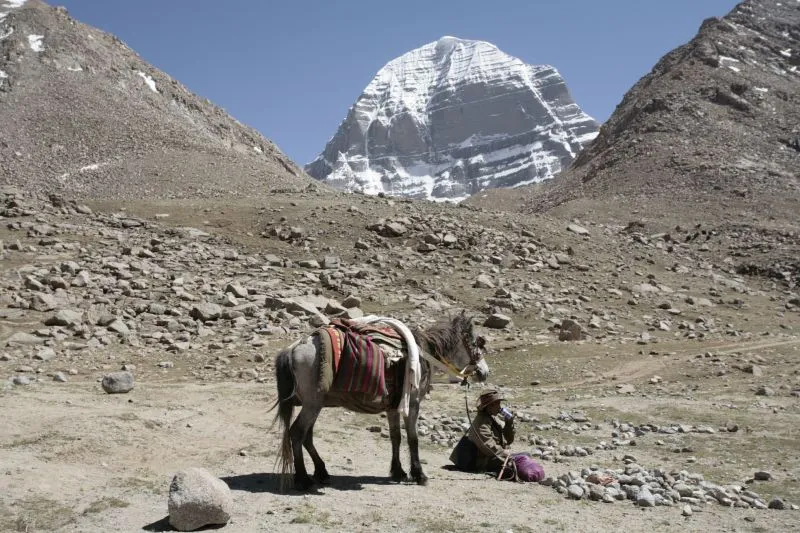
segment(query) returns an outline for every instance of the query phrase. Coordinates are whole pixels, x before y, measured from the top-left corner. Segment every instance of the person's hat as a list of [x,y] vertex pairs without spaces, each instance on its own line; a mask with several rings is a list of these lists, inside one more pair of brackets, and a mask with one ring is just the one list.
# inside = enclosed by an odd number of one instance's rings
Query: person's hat
[[497,390],[491,390],[482,393],[479,397],[477,407],[480,411],[484,409],[491,404],[497,401],[501,401],[505,399],[501,395]]

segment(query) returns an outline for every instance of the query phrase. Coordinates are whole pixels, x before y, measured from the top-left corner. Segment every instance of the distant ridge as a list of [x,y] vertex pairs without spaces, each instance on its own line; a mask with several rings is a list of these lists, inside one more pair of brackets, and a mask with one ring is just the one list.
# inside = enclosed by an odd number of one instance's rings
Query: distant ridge
[[251,128],[243,125],[206,99],[196,96],[171,77],[149,65],[116,37],[72,19],[63,8],[50,7],[39,0],[0,0],[0,182],[40,191],[63,191],[86,198],[173,198],[268,194],[272,188],[300,190],[314,183],[270,141]]
[[723,18],[704,20],[695,39],[665,55],[625,96],[591,145],[577,157],[569,169],[544,186],[518,189],[514,196],[485,193],[467,203],[540,212],[574,200],[584,199],[584,207],[603,201],[609,210],[629,211],[645,204],[668,211],[680,208],[697,217],[707,212],[728,216],[738,213],[757,218],[771,215],[796,222],[800,204],[800,5],[799,1],[749,0],[741,3]]

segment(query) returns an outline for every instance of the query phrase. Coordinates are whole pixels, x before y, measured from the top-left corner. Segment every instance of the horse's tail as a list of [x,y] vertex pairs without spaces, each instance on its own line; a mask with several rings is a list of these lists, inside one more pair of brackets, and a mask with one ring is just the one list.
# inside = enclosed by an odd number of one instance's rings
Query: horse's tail
[[282,489],[286,486],[289,475],[293,473],[293,453],[290,433],[291,421],[294,409],[294,400],[296,384],[291,357],[293,346],[282,350],[275,358],[275,369],[278,393],[278,398],[276,402],[278,409],[275,420],[280,422],[280,426],[283,431],[281,449],[277,461],[282,476],[281,483]]

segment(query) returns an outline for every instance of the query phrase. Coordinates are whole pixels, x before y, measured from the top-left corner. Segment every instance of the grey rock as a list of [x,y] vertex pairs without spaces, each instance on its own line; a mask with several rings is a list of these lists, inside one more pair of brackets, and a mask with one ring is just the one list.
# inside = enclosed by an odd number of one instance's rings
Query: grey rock
[[572,223],[567,226],[567,230],[581,236],[589,236],[590,232],[585,228],[577,224]]
[[31,308],[36,309],[34,310],[45,312],[58,308],[58,302],[53,295],[46,293],[35,293],[32,297],[30,301]]
[[216,320],[221,317],[222,309],[220,305],[206,302],[194,305],[190,313],[190,316],[195,319],[203,321],[209,321]]
[[768,481],[772,480],[772,475],[770,472],[764,471],[756,471],[754,474],[754,479],[758,481]]
[[54,349],[50,347],[45,347],[40,349],[34,354],[33,359],[43,361],[48,361],[56,357],[56,353]]
[[122,336],[127,336],[131,334],[130,329],[121,319],[116,319],[110,323],[107,327],[110,331],[117,333]]
[[391,237],[398,237],[403,235],[407,232],[407,228],[402,223],[396,222],[391,222],[386,224],[385,224],[381,233],[386,236]]
[[494,288],[495,284],[489,276],[484,274],[477,275],[478,276],[473,284],[473,287],[478,288]]
[[494,313],[487,318],[483,324],[483,326],[492,329],[502,329],[508,327],[512,324],[511,318],[503,314],[499,313]]
[[781,499],[777,497],[775,497],[769,502],[768,507],[770,509],[781,510],[785,510],[786,506],[785,502]]
[[763,396],[774,396],[775,394],[774,390],[771,388],[765,385],[760,385],[756,391],[756,395]]
[[559,341],[575,341],[582,340],[584,337],[583,329],[577,322],[571,319],[563,319],[561,322],[559,334]]
[[192,531],[205,526],[225,524],[230,520],[233,506],[233,500],[228,486],[221,480],[211,475],[207,470],[200,468],[189,468],[179,472],[174,476],[170,485],[168,502],[169,518],[169,524],[180,531]]
[[328,255],[323,258],[322,268],[327,269],[339,269],[341,262],[340,257],[332,255]]
[[101,384],[104,391],[109,394],[129,393],[133,389],[135,384],[133,373],[126,371],[117,371],[105,375],[102,380]]
[[636,501],[637,505],[641,507],[654,507],[656,504],[656,500],[654,496],[647,487],[643,487],[638,493]]
[[583,498],[584,494],[584,489],[580,486],[576,484],[572,484],[567,487],[567,491],[569,498],[579,500]]
[[21,346],[43,344],[47,342],[46,338],[23,332],[16,332],[9,337],[6,341],[6,346]]
[[230,283],[226,285],[225,292],[229,294],[233,294],[236,298],[247,298],[248,294],[248,291],[240,285]]
[[67,309],[63,309],[58,311],[52,316],[45,320],[45,325],[52,326],[60,326],[74,328],[80,326],[83,322],[83,314],[78,311]]
[[320,265],[318,261],[314,259],[308,259],[306,260],[302,260],[298,261],[297,265],[303,268],[314,269],[319,269]]

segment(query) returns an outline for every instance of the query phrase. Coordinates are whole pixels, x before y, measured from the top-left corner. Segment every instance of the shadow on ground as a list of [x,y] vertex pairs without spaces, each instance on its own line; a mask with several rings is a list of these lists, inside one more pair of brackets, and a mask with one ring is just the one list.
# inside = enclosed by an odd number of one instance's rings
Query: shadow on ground
[[[169,522],[169,515],[159,520],[143,527],[143,531],[154,532],[160,532],[175,531],[175,528],[172,527]],[[215,530],[223,528],[226,524],[221,524],[217,525],[211,525],[205,526],[193,531],[206,531]]]
[[[274,473],[254,473],[220,478],[232,489],[254,493],[270,492],[274,494],[297,495],[321,493],[318,489],[324,487],[316,486],[306,492],[294,490],[290,485],[281,489],[281,475]],[[365,485],[388,485],[392,483],[388,477],[370,476],[353,476],[331,476],[329,485],[324,486],[337,490],[347,491],[352,490],[362,490]]]

